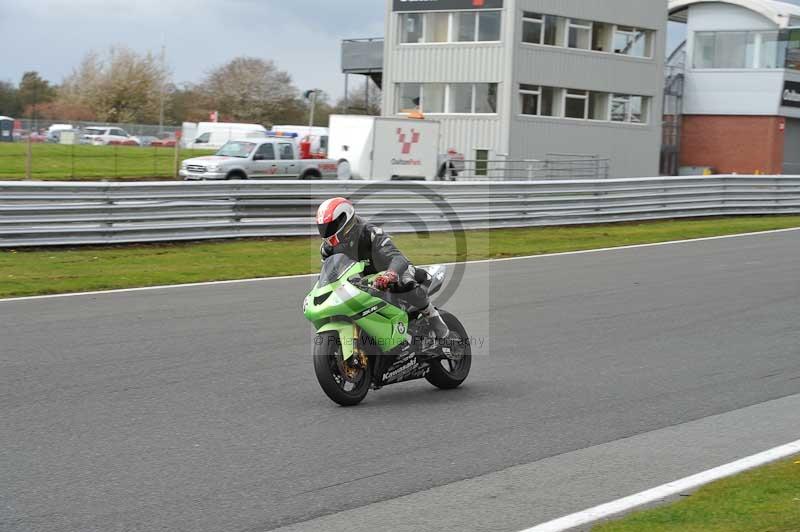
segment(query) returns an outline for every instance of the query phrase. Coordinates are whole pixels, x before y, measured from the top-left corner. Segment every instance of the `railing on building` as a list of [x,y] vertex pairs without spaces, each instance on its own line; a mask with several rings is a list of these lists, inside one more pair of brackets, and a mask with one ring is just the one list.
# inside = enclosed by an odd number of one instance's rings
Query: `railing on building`
[[384,45],[384,38],[366,38],[364,39],[347,39],[342,41],[342,61],[341,65],[343,73],[353,73],[362,74],[380,71],[383,69]]
[[486,180],[513,181],[524,181],[557,179],[608,179],[610,175],[610,159],[594,156],[586,156],[570,154],[548,154],[546,159],[540,160],[535,159],[515,160],[467,160],[454,162],[451,169],[451,177],[456,181],[477,181]]
[[[382,89],[383,82],[384,38],[364,38],[362,39],[347,39],[342,41],[341,58],[341,68],[345,76],[345,85],[344,89],[345,99],[345,107],[350,113],[350,74],[365,76],[374,83],[377,88]],[[353,110],[369,113],[370,92],[370,85],[368,81],[365,85],[365,101],[368,108]]]

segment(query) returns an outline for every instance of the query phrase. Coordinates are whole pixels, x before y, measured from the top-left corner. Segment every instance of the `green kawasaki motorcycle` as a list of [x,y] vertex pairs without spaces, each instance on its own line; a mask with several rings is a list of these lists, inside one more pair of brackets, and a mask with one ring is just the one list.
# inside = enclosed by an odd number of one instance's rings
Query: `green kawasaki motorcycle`
[[[324,260],[318,282],[304,301],[303,310],[305,317],[312,322],[317,332],[313,354],[315,373],[322,388],[329,398],[343,406],[356,405],[364,399],[370,388],[377,389],[390,384],[425,378],[433,385],[443,389],[457,388],[467,377],[471,366],[471,345],[464,327],[456,317],[444,311],[439,312],[451,331],[448,339],[437,339],[419,309],[407,308],[401,295],[372,289],[371,282],[378,275],[364,276],[365,263],[355,261],[341,253]],[[426,287],[430,296],[441,289],[446,273],[444,265],[425,268],[429,275]]]

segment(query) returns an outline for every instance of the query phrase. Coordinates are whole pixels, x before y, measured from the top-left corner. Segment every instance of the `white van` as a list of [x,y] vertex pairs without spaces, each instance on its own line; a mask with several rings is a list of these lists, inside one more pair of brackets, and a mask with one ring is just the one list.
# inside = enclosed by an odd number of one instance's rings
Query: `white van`
[[71,124],[53,124],[48,128],[47,133],[47,138],[48,142],[60,142],[62,132],[71,132],[76,130]]
[[263,138],[267,137],[267,129],[263,126],[255,124],[233,123],[200,122],[196,123],[183,123],[183,147],[191,149],[219,149],[228,142],[235,139]]

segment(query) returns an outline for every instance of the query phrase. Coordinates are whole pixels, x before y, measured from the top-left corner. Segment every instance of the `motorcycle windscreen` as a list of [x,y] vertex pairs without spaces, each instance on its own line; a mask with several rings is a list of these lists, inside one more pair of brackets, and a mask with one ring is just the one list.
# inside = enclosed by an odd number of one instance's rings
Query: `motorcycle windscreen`
[[356,262],[345,254],[335,254],[326,259],[323,264],[318,281],[318,286],[323,287],[335,282],[345,275],[347,272]]

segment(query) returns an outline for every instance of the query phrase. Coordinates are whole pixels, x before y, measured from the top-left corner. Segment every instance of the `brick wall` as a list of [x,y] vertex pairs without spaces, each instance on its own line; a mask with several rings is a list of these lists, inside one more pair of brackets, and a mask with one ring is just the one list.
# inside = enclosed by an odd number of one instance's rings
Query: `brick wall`
[[718,173],[752,174],[757,172],[769,174],[781,174],[783,169],[784,133],[781,127],[785,122],[785,118],[770,116],[728,116],[688,115],[683,117],[683,126],[680,159],[680,166],[710,166]]

